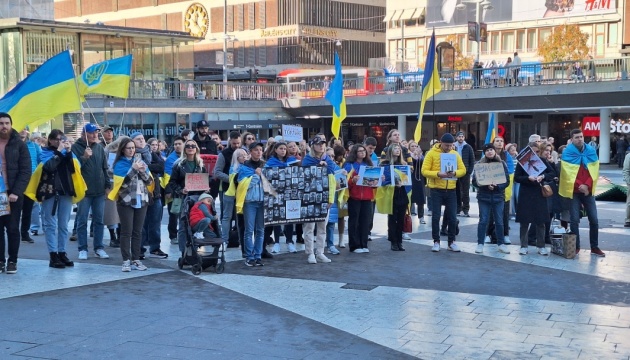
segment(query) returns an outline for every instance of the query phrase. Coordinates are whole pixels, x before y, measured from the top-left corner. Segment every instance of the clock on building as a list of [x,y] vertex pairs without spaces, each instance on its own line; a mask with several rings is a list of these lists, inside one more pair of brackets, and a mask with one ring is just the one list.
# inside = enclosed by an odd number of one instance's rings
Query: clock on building
[[184,30],[192,36],[203,38],[206,34],[208,30],[209,24],[209,19],[208,14],[204,6],[198,3],[192,3],[188,8],[185,13],[184,18]]

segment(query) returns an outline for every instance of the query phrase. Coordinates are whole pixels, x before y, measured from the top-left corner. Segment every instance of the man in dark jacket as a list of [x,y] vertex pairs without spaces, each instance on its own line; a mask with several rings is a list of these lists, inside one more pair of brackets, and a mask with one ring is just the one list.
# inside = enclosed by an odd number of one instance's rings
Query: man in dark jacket
[[110,256],[105,252],[103,242],[103,229],[104,231],[103,219],[105,199],[106,194],[108,194],[112,187],[108,174],[107,156],[103,148],[99,143],[98,137],[100,129],[97,125],[89,123],[84,126],[81,136],[72,146],[72,151],[79,160],[81,164],[81,173],[88,187],[84,199],[79,202],[75,221],[77,221],[77,235],[79,250],[78,260],[87,260],[88,256],[87,231],[87,223],[89,214],[91,208],[92,216],[92,224],[94,227],[94,235],[93,244],[96,256],[105,259]]
[[619,138],[616,143],[617,163],[619,168],[622,168],[625,157],[626,151],[629,145],[628,141],[626,139],[625,135],[621,134]]
[[208,121],[204,120],[197,121],[196,132],[193,139],[197,144],[200,150],[200,154],[206,154],[217,155],[217,148],[216,143],[211,137],[208,132],[209,130]]
[[[32,173],[31,168],[31,159],[27,146],[20,138],[19,133],[12,128],[12,117],[6,113],[0,113],[0,154],[2,181],[0,185],[1,194],[0,201],[0,211],[5,215],[0,215],[0,231],[4,234],[6,228],[8,251],[8,264],[6,264],[6,272],[14,275],[17,271],[18,254],[20,243],[20,235],[19,226],[24,194]],[[5,244],[3,235],[0,242],[0,273],[5,272]]]
[[457,180],[457,214],[460,215],[463,210],[463,216],[469,217],[470,201],[469,191],[470,189],[470,177],[473,171],[475,162],[475,156],[473,148],[465,142],[465,135],[463,131],[458,131],[456,137],[455,148],[461,157],[466,169],[466,175]]

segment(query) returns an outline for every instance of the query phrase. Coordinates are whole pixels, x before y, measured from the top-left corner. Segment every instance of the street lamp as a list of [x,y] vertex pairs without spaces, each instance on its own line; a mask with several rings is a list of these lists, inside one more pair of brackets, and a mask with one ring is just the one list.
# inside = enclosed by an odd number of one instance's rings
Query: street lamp
[[475,4],[476,39],[477,46],[476,55],[476,60],[478,63],[480,56],[480,24],[482,20],[482,9],[485,11],[489,11],[493,9],[493,7],[490,0],[461,0],[461,3],[455,6],[457,10],[467,10],[467,4]]

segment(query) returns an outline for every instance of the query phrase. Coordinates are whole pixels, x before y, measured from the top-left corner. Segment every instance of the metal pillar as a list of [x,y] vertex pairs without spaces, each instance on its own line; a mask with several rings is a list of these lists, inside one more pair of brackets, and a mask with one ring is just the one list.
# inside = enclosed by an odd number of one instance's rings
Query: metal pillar
[[406,139],[408,140],[413,138],[412,136],[411,138],[407,136],[406,125],[406,115],[398,115],[397,128],[399,132],[401,135],[401,139]]
[[[600,111],[600,128],[599,151],[599,159],[601,164],[606,164],[610,163],[610,128],[611,112],[609,108],[601,108]],[[585,139],[585,142],[588,143],[591,139]]]

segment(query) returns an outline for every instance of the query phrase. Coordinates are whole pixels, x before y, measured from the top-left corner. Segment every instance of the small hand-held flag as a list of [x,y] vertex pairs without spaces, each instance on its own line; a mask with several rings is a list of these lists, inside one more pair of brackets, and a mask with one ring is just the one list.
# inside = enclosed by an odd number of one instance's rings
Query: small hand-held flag
[[421,138],[422,126],[422,119],[426,102],[430,98],[441,91],[441,84],[437,66],[436,55],[435,32],[433,31],[427,53],[425,64],[424,74],[422,86],[420,110],[418,117],[418,122],[414,134],[414,138],[416,142],[419,142]]
[[101,62],[93,65],[86,69],[80,76],[78,81],[80,93],[82,97],[90,93],[95,93],[124,98],[128,98],[132,59],[132,55],[127,55],[122,57]]
[[14,129],[20,130],[29,125],[33,127],[64,113],[80,110],[81,105],[75,82],[75,77],[70,52],[66,50],[50,58],[20,82],[0,100],[0,112],[5,112],[11,115]]
[[335,52],[335,75],[328,91],[324,97],[330,102],[333,107],[333,112],[331,130],[333,134],[338,139],[342,122],[346,117],[346,107],[345,98],[343,92],[343,79],[341,63],[337,52]]
[[496,137],[495,128],[494,113],[491,113],[490,116],[487,133],[484,144],[492,143],[495,137]]

